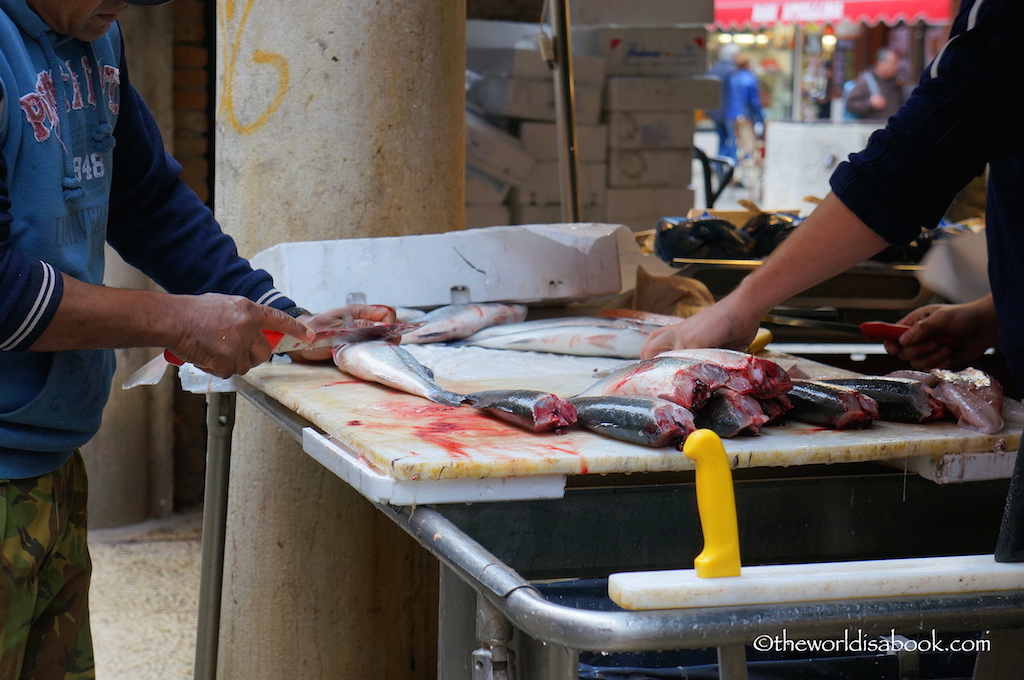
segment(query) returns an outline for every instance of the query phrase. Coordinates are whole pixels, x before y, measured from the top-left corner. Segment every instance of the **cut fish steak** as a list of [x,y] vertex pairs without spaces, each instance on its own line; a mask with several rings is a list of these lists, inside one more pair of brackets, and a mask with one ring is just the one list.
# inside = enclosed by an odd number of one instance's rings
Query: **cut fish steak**
[[609,374],[577,396],[617,396],[642,395],[662,398],[680,405],[692,411],[703,405],[714,391],[727,383],[729,376],[724,369],[707,363],[675,357],[660,357],[636,362],[623,367]]
[[466,396],[467,401],[475,408],[500,419],[533,432],[552,432],[563,435],[577,420],[576,408],[570,402],[552,393],[535,390],[517,389],[519,390],[492,390],[473,393]]

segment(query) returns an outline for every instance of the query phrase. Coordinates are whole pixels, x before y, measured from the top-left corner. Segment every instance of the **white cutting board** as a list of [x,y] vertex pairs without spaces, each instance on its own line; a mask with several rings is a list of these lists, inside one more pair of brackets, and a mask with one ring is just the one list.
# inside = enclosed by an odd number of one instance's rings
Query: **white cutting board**
[[[244,379],[306,419],[367,464],[398,480],[474,479],[542,475],[569,475],[693,470],[693,462],[673,448],[656,449],[624,443],[574,427],[565,435],[535,434],[487,416],[467,406],[453,407],[439,405],[422,398],[350,377],[330,364],[306,365],[273,362],[254,368]],[[764,467],[886,460],[969,452],[1014,451],[1019,440],[1019,428],[989,436],[963,429],[950,422],[914,425],[880,422],[865,430],[836,431],[794,423],[763,429],[761,436],[723,440],[733,468]],[[414,349],[421,361],[433,368],[442,386],[460,393],[499,388],[544,389],[566,397],[577,394],[622,361],[473,348],[455,349],[436,347]],[[815,370],[814,362],[799,360],[804,370]],[[792,366],[779,358],[785,369]]]
[[640,610],[824,601],[1017,590],[1024,588],[1024,563],[998,563],[990,555],[960,556],[744,567],[738,577],[701,578],[692,570],[676,570],[616,573],[609,576],[608,589],[610,599],[625,609]]

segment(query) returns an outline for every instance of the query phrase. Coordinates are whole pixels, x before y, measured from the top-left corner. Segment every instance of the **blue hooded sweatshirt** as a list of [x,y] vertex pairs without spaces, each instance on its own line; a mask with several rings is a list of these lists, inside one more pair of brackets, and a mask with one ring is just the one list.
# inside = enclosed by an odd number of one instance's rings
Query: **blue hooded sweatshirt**
[[45,353],[26,351],[48,326],[63,296],[61,272],[90,284],[102,284],[104,269],[104,241],[171,293],[218,292],[243,296],[284,310],[295,304],[274,288],[270,274],[250,267],[198,197],[179,179],[180,166],[166,154],[154,119],[129,81],[118,26],[90,44],[53,32],[23,0],[0,0],[0,305],[0,480],[34,477],[55,470],[98,431],[115,366],[112,350],[94,350]]

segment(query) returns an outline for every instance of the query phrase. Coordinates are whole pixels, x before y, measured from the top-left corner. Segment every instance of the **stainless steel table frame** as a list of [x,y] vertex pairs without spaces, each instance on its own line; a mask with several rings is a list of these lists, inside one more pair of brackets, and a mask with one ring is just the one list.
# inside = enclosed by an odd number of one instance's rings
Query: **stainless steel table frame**
[[[1024,591],[650,611],[596,611],[557,604],[545,598],[535,583],[541,579],[604,576],[613,571],[687,567],[700,549],[701,541],[692,481],[683,476],[634,475],[628,480],[584,477],[559,500],[406,507],[375,505],[442,563],[439,644],[439,676],[445,680],[501,678],[576,680],[580,650],[606,652],[717,648],[721,678],[747,678],[744,646],[760,635],[785,631],[791,639],[837,637],[850,630],[882,634],[894,629],[906,635],[928,631],[1000,631],[986,665],[975,672],[978,679],[1000,677],[998,668],[1019,668],[1024,611]],[[989,552],[994,544],[1006,481],[939,486],[910,474],[864,466],[837,469],[773,470],[737,473],[736,492],[744,565]],[[195,678],[205,680],[215,678],[231,428],[235,394],[209,395],[209,447]],[[298,441],[309,423],[261,392],[240,393]]]

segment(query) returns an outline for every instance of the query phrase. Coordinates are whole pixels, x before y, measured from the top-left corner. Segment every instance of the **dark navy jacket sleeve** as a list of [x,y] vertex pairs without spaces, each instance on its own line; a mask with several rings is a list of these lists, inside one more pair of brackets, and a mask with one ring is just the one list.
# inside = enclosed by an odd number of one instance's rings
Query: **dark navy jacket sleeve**
[[107,240],[124,259],[147,274],[159,285],[170,292],[192,294],[216,292],[240,295],[284,310],[295,303],[275,289],[270,275],[262,270],[253,270],[247,261],[239,256],[234,241],[222,231],[210,210],[179,177],[181,166],[164,151],[162,138],[151,113],[126,77],[127,71],[122,60],[122,96],[118,122],[114,132],[116,142]]
[[838,198],[874,231],[893,244],[907,243],[919,235],[920,229],[935,227],[958,190],[984,171],[986,164],[1003,155],[1020,151],[1021,130],[1016,99],[1005,89],[1019,77],[1019,33],[1024,5],[1016,0],[965,0],[953,25],[950,40],[929,66],[908,101],[888,122],[885,128],[872,135],[866,148],[839,166],[831,178],[831,187]]

